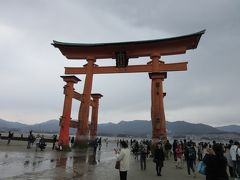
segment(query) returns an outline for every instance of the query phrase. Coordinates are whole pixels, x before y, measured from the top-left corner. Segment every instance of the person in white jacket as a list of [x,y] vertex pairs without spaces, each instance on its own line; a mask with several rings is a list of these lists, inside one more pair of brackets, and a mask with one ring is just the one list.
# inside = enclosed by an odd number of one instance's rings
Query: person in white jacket
[[230,155],[232,159],[233,165],[233,169],[235,177],[238,177],[239,175],[238,171],[237,173],[238,169],[237,164],[237,157],[236,159],[237,155],[237,152],[239,156],[240,154],[239,150],[238,152],[239,149],[238,148],[239,143],[237,142],[236,142],[231,146],[230,151]]
[[120,176],[120,180],[127,180],[127,172],[129,169],[130,155],[130,151],[128,147],[128,145],[125,141],[121,141],[120,143],[121,147],[120,153],[117,156],[117,161],[120,161],[120,170],[119,168]]

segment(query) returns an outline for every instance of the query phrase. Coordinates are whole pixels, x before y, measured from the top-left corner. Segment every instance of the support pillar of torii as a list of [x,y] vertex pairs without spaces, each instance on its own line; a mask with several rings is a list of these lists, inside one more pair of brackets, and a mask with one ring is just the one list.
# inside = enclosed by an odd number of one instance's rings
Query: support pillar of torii
[[91,95],[93,99],[92,114],[91,120],[90,131],[90,138],[91,140],[95,140],[95,139],[97,135],[98,118],[99,100],[102,97],[104,97],[100,94],[91,94]]
[[87,141],[89,140],[89,127],[88,123],[89,115],[89,109],[91,98],[92,85],[93,77],[93,70],[95,59],[91,57],[88,57],[87,59],[87,63],[85,66],[86,70],[86,74],[83,92],[82,96],[82,100],[80,106],[79,113],[78,117],[79,125],[77,129],[75,142],[74,145],[75,146],[77,147],[79,143],[79,147],[87,145]]
[[82,81],[75,76],[61,76],[66,83],[67,83],[64,87],[64,93],[65,95],[64,104],[62,116],[60,118],[60,128],[59,139],[59,143],[62,143],[63,147],[64,151],[65,150],[69,149],[69,131],[71,120],[72,98],[73,100],[74,94],[74,84],[79,83],[77,82]]
[[150,80],[151,79],[152,79],[151,98],[151,102],[152,102],[151,106],[151,110],[152,128],[152,139],[154,143],[160,140],[166,141],[165,140],[167,139],[166,124],[164,108],[164,105],[163,98],[165,95],[163,92],[163,80],[167,77],[167,73],[165,72],[163,73],[149,73]]

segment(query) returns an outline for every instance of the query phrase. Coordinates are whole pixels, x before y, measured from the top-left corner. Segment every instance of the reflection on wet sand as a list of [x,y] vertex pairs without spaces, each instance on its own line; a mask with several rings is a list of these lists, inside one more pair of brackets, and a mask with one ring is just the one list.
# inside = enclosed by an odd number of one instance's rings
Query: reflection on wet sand
[[[26,151],[24,145],[24,149],[19,149],[22,147],[17,148],[12,146],[5,147],[1,146],[0,149],[0,170],[1,178],[8,179],[6,178],[17,179],[53,179],[88,179],[96,173],[95,171],[101,167],[103,163],[111,161],[112,152],[108,150],[104,147],[100,151],[98,150],[94,153],[93,147],[83,150],[84,149],[78,150],[74,149],[70,152],[56,151],[47,148],[45,151],[41,151],[37,152],[33,149],[29,149]],[[6,149],[10,149],[12,151],[6,151]],[[14,169],[14,171],[11,170]]]
[[[70,177],[74,178],[87,177],[88,172],[93,170],[95,168],[93,167],[89,167],[89,165],[95,165],[96,163],[96,152],[95,155],[91,149],[87,149],[84,153],[82,152],[77,151],[73,150],[71,153],[71,156],[70,156],[65,153],[59,153],[56,159],[56,164],[55,168],[60,168],[62,172],[63,171],[67,171]],[[61,173],[57,173],[59,174],[56,174],[56,178],[62,178],[62,174]],[[52,162],[54,161],[52,160],[51,160]]]

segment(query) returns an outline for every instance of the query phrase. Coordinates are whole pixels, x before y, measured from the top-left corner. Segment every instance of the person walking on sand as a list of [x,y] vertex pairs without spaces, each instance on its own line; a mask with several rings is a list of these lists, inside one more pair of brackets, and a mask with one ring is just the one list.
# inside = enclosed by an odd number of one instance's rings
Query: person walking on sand
[[177,147],[175,153],[176,151],[176,155],[177,161],[176,168],[181,168],[179,169],[183,168],[183,150],[181,144],[177,144]]
[[13,136],[13,132],[9,131],[8,137],[8,141],[7,143],[9,146],[11,139],[12,141]]
[[153,160],[156,164],[156,171],[158,176],[161,176],[161,170],[163,166],[163,163],[165,159],[162,145],[161,143],[157,143],[156,146],[156,148],[154,152],[154,158]]
[[170,156],[170,151],[171,153],[172,146],[169,141],[170,140],[167,140],[164,146],[166,159],[168,160]]
[[32,142],[34,141],[34,137],[32,133],[32,129],[29,133],[28,140],[27,149],[30,149],[31,147]]
[[[125,141],[121,141],[120,144],[121,148],[120,152],[117,156],[117,161],[120,161],[120,167],[119,172],[120,176],[120,180],[127,180],[127,171],[129,170],[130,156],[130,151],[128,147],[128,145]],[[118,153],[116,149],[115,148],[115,153]]]
[[35,141],[36,143],[36,148],[35,150],[37,153],[38,149],[39,147],[40,149],[40,138],[41,140],[39,133],[36,137]]
[[57,135],[55,135],[57,134],[53,135],[53,139],[52,150],[56,149],[55,148],[55,147],[57,140]]
[[187,164],[187,169],[188,175],[191,175],[191,171],[192,169],[193,177],[196,178],[195,168],[196,154],[196,150],[195,150],[193,142],[188,142],[187,145],[185,155],[186,153],[186,157],[185,157]]
[[143,142],[141,142],[140,145],[140,164],[141,170],[146,170],[146,163],[147,149],[147,145]]

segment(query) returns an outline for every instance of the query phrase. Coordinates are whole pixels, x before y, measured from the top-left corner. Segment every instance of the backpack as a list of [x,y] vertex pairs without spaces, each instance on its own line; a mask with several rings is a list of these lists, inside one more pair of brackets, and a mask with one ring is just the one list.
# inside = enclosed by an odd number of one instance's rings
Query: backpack
[[188,159],[191,160],[195,160],[195,153],[194,149],[190,147],[189,149],[188,147]]

